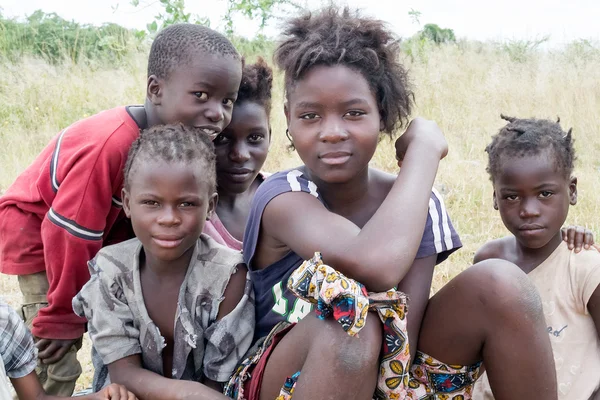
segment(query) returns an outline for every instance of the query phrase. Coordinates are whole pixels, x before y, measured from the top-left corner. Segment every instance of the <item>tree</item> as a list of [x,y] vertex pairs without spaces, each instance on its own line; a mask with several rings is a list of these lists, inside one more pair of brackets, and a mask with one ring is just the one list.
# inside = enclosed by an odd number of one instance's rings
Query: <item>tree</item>
[[437,44],[445,43],[450,42],[455,42],[456,40],[453,29],[447,29],[441,28],[436,24],[426,24],[420,34],[421,37],[432,41]]
[[[159,0],[160,4],[164,11],[155,16],[154,21],[146,25],[148,32],[152,34],[156,33],[161,29],[170,25],[178,23],[195,23],[210,26],[210,21],[205,17],[199,17],[198,15],[194,15],[185,12],[185,0]],[[131,0],[131,4],[135,7],[140,7],[140,0]]]
[[228,7],[227,12],[224,18],[226,25],[226,30],[229,35],[233,34],[233,16],[238,13],[249,19],[259,18],[260,22],[259,27],[261,31],[264,28],[269,20],[273,17],[277,9],[280,9],[285,6],[290,6],[296,9],[302,8],[298,2],[294,0],[228,0]]
[[[290,6],[297,9],[301,8],[300,4],[295,0],[222,0],[227,2],[227,10],[223,19],[225,23],[225,30],[230,36],[233,35],[233,19],[236,14],[240,14],[246,18],[259,20],[259,28],[262,30],[270,19],[274,16],[275,12],[285,6]],[[210,26],[210,22],[208,18],[185,12],[185,0],[158,0],[163,10],[163,11],[156,15],[151,23],[147,24],[148,31],[153,34],[163,28],[176,23],[195,23]],[[149,5],[141,4],[140,0],[129,0],[134,7],[145,7]]]

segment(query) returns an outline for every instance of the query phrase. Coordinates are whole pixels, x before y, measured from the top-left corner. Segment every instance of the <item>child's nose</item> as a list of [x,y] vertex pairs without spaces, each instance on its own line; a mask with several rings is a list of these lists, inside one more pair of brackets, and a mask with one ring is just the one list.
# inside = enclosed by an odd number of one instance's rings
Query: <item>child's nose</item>
[[180,223],[180,219],[178,214],[176,210],[172,207],[164,207],[163,210],[159,216],[157,222],[162,225],[169,226],[176,225]]
[[204,116],[212,122],[219,122],[223,120],[224,118],[224,110],[223,105],[219,102],[214,102],[212,103],[207,105],[206,110],[205,108]]
[[521,204],[520,215],[521,218],[529,218],[539,216],[539,205],[537,201],[530,199],[524,199]]
[[325,119],[322,124],[322,128],[319,136],[321,141],[331,143],[335,143],[346,140],[348,138],[348,134],[341,121],[335,118],[331,118],[329,119]]
[[237,144],[233,146],[229,154],[231,160],[237,163],[242,163],[248,161],[250,158],[250,153],[248,148],[249,147],[242,143],[241,144]]

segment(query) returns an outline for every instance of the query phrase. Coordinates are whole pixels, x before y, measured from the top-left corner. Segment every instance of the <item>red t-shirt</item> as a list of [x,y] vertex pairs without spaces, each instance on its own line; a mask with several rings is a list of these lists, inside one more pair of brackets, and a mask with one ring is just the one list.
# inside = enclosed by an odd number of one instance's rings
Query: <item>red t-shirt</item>
[[49,306],[41,310],[33,322],[33,334],[39,337],[57,339],[76,339],[84,333],[86,321],[73,313],[71,300],[89,279],[87,263],[101,247],[132,237],[131,227],[122,210],[121,193],[124,178],[123,172],[130,146],[139,134],[139,128],[124,106],[105,111],[71,125],[55,137],[27,169],[21,174],[0,199],[0,272],[7,274],[24,275],[46,270],[50,286],[47,295]]

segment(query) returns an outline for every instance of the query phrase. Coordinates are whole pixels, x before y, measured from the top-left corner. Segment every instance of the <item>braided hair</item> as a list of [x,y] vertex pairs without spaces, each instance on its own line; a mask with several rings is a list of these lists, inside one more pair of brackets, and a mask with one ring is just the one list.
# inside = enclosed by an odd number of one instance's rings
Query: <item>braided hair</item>
[[154,126],[143,131],[133,143],[130,149],[124,171],[124,186],[127,191],[131,187],[132,172],[145,161],[151,161],[159,160],[167,162],[183,162],[188,163],[201,162],[204,177],[209,184],[211,193],[215,191],[216,185],[216,174],[214,146],[209,137],[201,130],[180,124],[173,125],[162,125]]
[[488,154],[488,165],[486,170],[490,175],[492,183],[500,170],[503,159],[511,157],[520,157],[539,154],[546,150],[552,150],[554,161],[556,168],[562,171],[568,179],[571,175],[576,157],[573,143],[572,128],[565,132],[560,125],[560,117],[556,122],[542,119],[522,119],[501,115],[501,118],[509,122],[492,138],[492,142],[484,149]]

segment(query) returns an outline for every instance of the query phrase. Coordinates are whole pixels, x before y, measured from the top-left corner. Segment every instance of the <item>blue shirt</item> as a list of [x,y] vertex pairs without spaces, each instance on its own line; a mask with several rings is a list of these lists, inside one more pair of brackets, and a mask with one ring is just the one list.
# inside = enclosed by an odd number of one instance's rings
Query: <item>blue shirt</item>
[[[292,251],[281,259],[261,270],[254,269],[252,262],[256,251],[263,212],[268,203],[279,194],[290,192],[304,192],[312,195],[324,203],[315,183],[311,181],[298,169],[275,173],[259,186],[254,198],[249,215],[243,243],[244,260],[250,270],[255,294],[256,318],[256,326],[255,339],[266,336],[279,321],[298,322],[312,310],[311,304],[294,296],[287,288],[287,281],[292,272],[305,260]],[[459,236],[453,227],[441,196],[434,190],[430,196],[428,217],[416,258],[423,258],[437,254],[437,263],[444,261],[451,253],[462,246]]]

